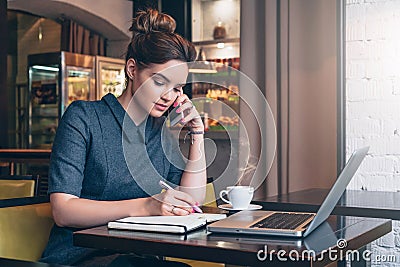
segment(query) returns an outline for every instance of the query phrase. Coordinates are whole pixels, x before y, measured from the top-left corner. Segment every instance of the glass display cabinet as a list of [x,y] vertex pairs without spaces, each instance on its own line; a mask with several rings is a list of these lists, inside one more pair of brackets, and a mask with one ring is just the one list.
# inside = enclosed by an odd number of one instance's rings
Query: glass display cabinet
[[[239,78],[235,70],[239,70],[240,66],[240,0],[220,0],[216,1],[206,0],[192,0],[192,40],[196,47],[198,55],[197,60],[206,64],[211,63],[209,68],[206,70],[197,67],[189,70],[193,76],[193,80],[202,80],[211,82],[198,82],[192,84],[192,98],[202,98],[205,100],[200,102],[201,107],[209,107],[212,114],[205,114],[205,125],[208,131],[212,132],[217,131],[238,131],[239,97]],[[222,102],[231,108],[235,112],[228,114],[223,114],[214,102]]]
[[60,118],[70,103],[76,100],[95,100],[95,65],[94,57],[66,52],[57,52],[55,53],[36,54],[28,56],[28,82],[30,99],[29,104],[28,137],[28,148],[51,148],[58,124]]
[[232,185],[238,178],[239,122],[239,78],[238,71],[240,67],[240,0],[191,0],[192,17],[192,39],[197,51],[197,61],[204,62],[203,66],[196,66],[189,69],[190,74],[193,81],[199,81],[191,84],[191,96],[204,121],[206,130],[205,139],[211,139],[215,145],[206,145],[206,155],[214,155],[213,149],[216,151],[214,159],[207,163],[207,175],[214,178],[214,187],[218,193],[226,186],[219,178],[225,176],[229,176],[228,181]]
[[113,94],[117,97],[121,95],[124,89],[125,77],[124,69],[125,67],[125,61],[122,59],[112,58],[100,56],[96,56],[96,98],[101,99],[105,95],[109,93]]

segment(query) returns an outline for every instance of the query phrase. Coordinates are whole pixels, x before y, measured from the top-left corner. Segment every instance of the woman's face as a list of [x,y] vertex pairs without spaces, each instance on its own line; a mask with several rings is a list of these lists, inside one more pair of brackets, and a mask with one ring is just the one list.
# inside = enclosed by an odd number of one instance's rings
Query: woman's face
[[153,64],[148,67],[140,69],[135,68],[132,87],[133,93],[133,98],[135,105],[139,105],[143,109],[151,116],[156,117],[162,116],[167,109],[174,103],[176,99],[182,92],[182,87],[185,85],[188,73],[188,67],[186,63],[178,60],[171,60],[163,64]]

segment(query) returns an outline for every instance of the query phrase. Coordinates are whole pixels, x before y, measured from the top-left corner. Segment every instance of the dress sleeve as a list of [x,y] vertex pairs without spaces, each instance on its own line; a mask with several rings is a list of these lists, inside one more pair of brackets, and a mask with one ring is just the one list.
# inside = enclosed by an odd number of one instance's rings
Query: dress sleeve
[[79,197],[81,193],[87,154],[88,144],[90,144],[90,138],[89,123],[90,119],[88,110],[83,101],[74,101],[68,108],[60,121],[56,134],[52,149],[49,173],[49,185],[48,194],[59,192],[71,194]]

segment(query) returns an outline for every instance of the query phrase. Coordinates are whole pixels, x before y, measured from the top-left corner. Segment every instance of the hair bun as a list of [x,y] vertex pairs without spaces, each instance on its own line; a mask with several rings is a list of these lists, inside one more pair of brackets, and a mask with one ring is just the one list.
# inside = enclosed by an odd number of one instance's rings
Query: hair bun
[[160,32],[173,33],[176,27],[176,23],[174,19],[170,16],[164,13],[160,13],[156,10],[152,9],[148,9],[145,11],[138,11],[136,17],[132,20],[132,25],[129,30],[135,33],[148,34],[154,32]]

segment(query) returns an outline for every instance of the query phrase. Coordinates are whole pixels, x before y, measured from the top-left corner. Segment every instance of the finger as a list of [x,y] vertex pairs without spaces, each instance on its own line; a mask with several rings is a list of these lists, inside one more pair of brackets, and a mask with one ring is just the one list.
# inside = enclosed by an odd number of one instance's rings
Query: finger
[[173,212],[174,215],[183,216],[189,215],[191,213],[188,210],[179,208],[180,207],[175,207],[172,212]]
[[189,113],[185,115],[183,119],[181,121],[182,123],[186,123],[189,122],[193,124],[192,126],[199,126],[203,125],[203,123],[201,119],[201,117],[195,108],[192,108]]
[[192,103],[186,103],[179,108],[178,108],[176,112],[184,114],[184,118],[180,121],[183,123],[189,122],[190,121],[195,118],[198,118],[200,122],[201,120],[201,118],[198,112],[195,107]]
[[185,114],[189,113],[193,108],[194,110],[194,107],[192,103],[188,101],[189,102],[183,102],[183,104],[179,107],[176,109],[176,113],[181,113],[183,112]]
[[173,215],[187,215],[195,211],[193,209],[192,207],[189,208],[181,207],[165,203],[163,203],[162,206],[162,215],[170,216]]
[[174,206],[168,205],[170,204],[163,203],[161,206],[161,214],[165,216],[171,216],[175,214],[173,214],[174,208]]
[[184,209],[188,211],[191,211],[192,209],[191,205],[188,203],[184,201],[180,200],[176,198],[174,198],[169,201],[168,202],[169,205],[174,205],[172,206],[178,207],[182,209]]
[[189,98],[186,94],[181,94],[180,97],[179,95],[175,101],[175,105],[177,105],[181,103],[183,104],[191,100]]
[[174,190],[173,195],[174,198],[178,200],[183,201],[186,205],[183,206],[192,206],[196,204],[196,201],[188,194],[184,192],[178,190]]
[[158,200],[163,203],[171,207],[178,206],[182,207],[186,207],[190,206],[190,204],[186,202],[181,200],[175,195],[183,193],[178,191],[179,190],[167,190],[163,193],[163,197],[159,198]]
[[181,121],[183,123],[189,122],[197,116],[198,115],[194,112],[191,112],[185,116]]
[[[193,207],[191,207],[195,204],[192,204],[184,200],[178,199],[180,198],[184,198],[185,196],[181,197],[175,195],[177,194],[179,195],[183,194],[187,194],[185,193],[177,191],[171,193],[169,193],[171,194],[164,199],[164,203],[165,203],[171,206],[178,207],[187,211],[190,213],[194,212]],[[192,198],[190,197],[192,196],[188,195],[189,198]]]

